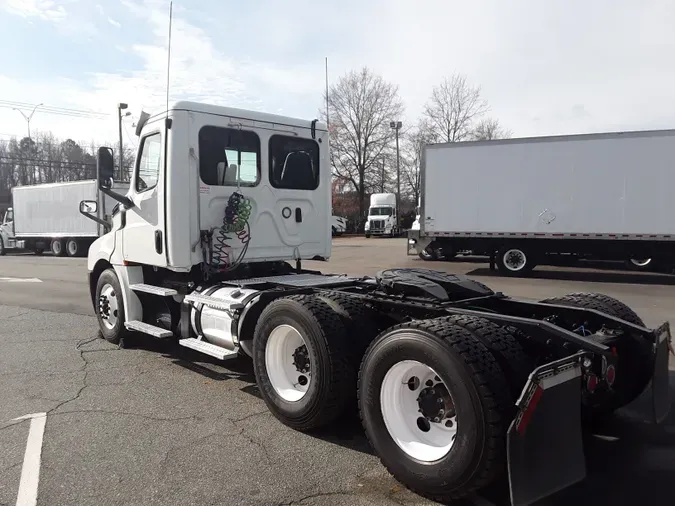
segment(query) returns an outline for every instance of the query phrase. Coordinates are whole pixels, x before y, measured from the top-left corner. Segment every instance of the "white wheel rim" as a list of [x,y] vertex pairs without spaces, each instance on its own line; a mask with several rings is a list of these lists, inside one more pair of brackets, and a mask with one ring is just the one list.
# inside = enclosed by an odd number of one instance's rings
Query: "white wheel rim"
[[636,266],[640,267],[644,267],[648,265],[651,261],[651,257],[647,259],[631,259],[630,261]]
[[76,241],[69,241],[67,245],[67,247],[69,254],[73,255],[77,253],[77,245]]
[[420,413],[420,405],[418,399],[423,391],[436,390],[440,387],[447,389],[433,369],[417,361],[406,360],[393,365],[386,374],[380,390],[380,403],[384,422],[391,437],[406,454],[419,461],[430,462],[443,458],[453,447],[457,433],[457,417],[446,401],[441,407],[445,410],[445,417],[436,422],[425,417],[425,413]]
[[61,252],[61,244],[59,241],[55,241],[52,245],[52,249],[53,253],[58,254]]
[[[307,357],[307,363],[303,364],[301,360],[304,346],[304,354],[307,355],[307,346],[300,333],[293,326],[283,324],[273,329],[267,341],[265,352],[265,364],[272,387],[281,398],[289,402],[297,402],[304,397],[311,383],[311,364]],[[301,354],[297,360],[294,356],[297,352]]]
[[102,289],[99,298],[99,314],[101,315],[101,319],[104,325],[107,329],[112,330],[116,325],[119,317],[117,299],[114,288],[109,284],[105,284]]
[[503,257],[503,261],[504,265],[508,270],[513,271],[517,271],[521,270],[525,265],[527,261],[527,257],[523,251],[518,249],[510,249],[504,253]]

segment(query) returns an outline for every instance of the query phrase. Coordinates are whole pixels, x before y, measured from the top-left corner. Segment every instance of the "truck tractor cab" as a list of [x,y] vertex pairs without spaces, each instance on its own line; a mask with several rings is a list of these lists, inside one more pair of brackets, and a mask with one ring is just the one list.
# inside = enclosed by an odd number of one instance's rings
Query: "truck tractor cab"
[[10,206],[6,211],[0,224],[0,256],[5,255],[7,249],[14,247],[14,241],[13,210]]
[[396,195],[391,193],[380,193],[371,195],[370,205],[365,226],[365,234],[367,238],[373,235],[384,235],[392,237],[397,236],[399,231],[398,218],[398,211],[396,203]]

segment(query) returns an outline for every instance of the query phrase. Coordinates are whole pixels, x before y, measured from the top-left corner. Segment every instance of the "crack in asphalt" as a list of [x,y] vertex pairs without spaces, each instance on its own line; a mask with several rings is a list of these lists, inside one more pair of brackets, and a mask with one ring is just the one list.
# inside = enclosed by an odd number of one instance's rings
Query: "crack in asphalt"
[[245,433],[246,427],[242,427],[238,435],[250,443],[254,445],[260,449],[266,460],[268,465],[272,466],[273,462],[268,450],[265,445],[264,442],[257,440],[253,437]]
[[181,417],[163,417],[130,412],[112,410],[90,409],[82,409],[78,410],[62,411],[57,413],[53,413],[49,416],[60,416],[70,414],[79,414],[98,413],[125,416],[132,416],[155,421],[167,421],[171,422],[175,421],[192,420],[201,420],[205,418],[197,415],[192,415]]
[[98,337],[90,338],[87,340],[80,340],[76,346],[76,349],[79,353],[83,364],[80,371],[84,373],[82,379],[82,385],[74,396],[64,401],[60,402],[54,407],[47,411],[48,416],[61,407],[78,399],[87,386],[87,378],[88,372],[87,368],[89,364],[88,360],[85,357],[86,350],[82,350],[80,347],[100,339]]
[[251,418],[256,417],[261,415],[270,414],[270,411],[267,409],[261,411],[250,414],[240,418],[234,419],[230,419],[232,422],[237,423],[247,420]]
[[30,314],[31,311],[26,311],[18,314],[1,317],[0,320],[7,320],[16,318],[22,316]]

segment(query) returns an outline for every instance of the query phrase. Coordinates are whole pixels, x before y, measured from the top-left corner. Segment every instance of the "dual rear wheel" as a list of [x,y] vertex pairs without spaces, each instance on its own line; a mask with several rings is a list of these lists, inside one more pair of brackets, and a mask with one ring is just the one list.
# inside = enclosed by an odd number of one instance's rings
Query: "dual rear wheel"
[[363,307],[347,297],[301,295],[281,298],[269,304],[262,313],[253,339],[253,363],[260,392],[268,407],[279,420],[294,429],[309,430],[331,423],[351,408],[358,408],[366,434],[385,467],[406,486],[436,500],[448,500],[463,496],[491,482],[502,469],[505,456],[505,435],[512,416],[515,392],[524,385],[526,377],[505,373],[500,362],[525,360],[525,355],[515,338],[496,325],[479,318],[458,316],[411,322],[396,326],[380,333]]

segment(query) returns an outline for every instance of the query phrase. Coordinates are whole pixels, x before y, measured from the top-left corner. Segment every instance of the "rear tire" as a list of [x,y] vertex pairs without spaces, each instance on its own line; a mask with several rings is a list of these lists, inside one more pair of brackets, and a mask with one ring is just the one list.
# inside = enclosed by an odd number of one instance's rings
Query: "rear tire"
[[472,316],[458,315],[449,317],[448,321],[467,330],[490,351],[504,373],[509,384],[512,396],[515,400],[520,396],[530,374],[535,367],[534,361],[526,354],[522,346],[514,336],[502,327],[486,319]]
[[62,240],[60,239],[53,239],[51,242],[50,247],[51,253],[52,251],[53,256],[60,257],[64,255],[64,244]]
[[[637,398],[644,390],[651,380],[652,370],[652,361],[651,344],[645,340],[630,336],[622,341],[622,346],[618,350],[619,359],[616,378],[613,388],[616,393],[607,404],[591,410],[596,415],[606,415],[628,404]],[[642,320],[629,306],[614,298],[603,294],[593,293],[576,292],[560,297],[546,299],[540,302],[545,303],[597,310],[639,326],[645,327]]]
[[6,252],[4,244],[2,237],[0,237],[0,256],[2,256],[6,255]]
[[269,410],[284,424],[294,429],[304,431],[324,426],[342,414],[349,402],[354,400],[356,388],[356,366],[350,354],[348,337],[340,316],[324,301],[315,296],[300,295],[280,298],[270,303],[262,312],[255,329],[253,341],[253,364],[258,387]]
[[[359,408],[366,435],[382,463],[396,479],[415,492],[438,502],[448,502],[462,497],[489,484],[505,469],[505,436],[514,406],[504,375],[495,359],[485,346],[466,330],[454,324],[447,317],[422,321],[415,321],[396,326],[380,335],[371,345],[363,359],[359,374]],[[437,395],[438,390],[443,398],[437,404],[444,407],[444,413],[430,413],[427,394]],[[424,367],[432,371],[437,379],[418,378],[416,371],[425,371]],[[456,425],[456,433],[449,443],[447,432]],[[405,367],[409,367],[411,377],[407,379]],[[416,412],[418,406],[427,411]],[[424,404],[418,404],[424,396]]]
[[533,254],[521,247],[509,246],[504,246],[497,252],[496,259],[497,267],[501,274],[511,276],[519,276],[531,272],[535,265]]
[[75,257],[80,256],[81,247],[79,242],[75,239],[68,239],[65,244],[66,253],[68,257]]

